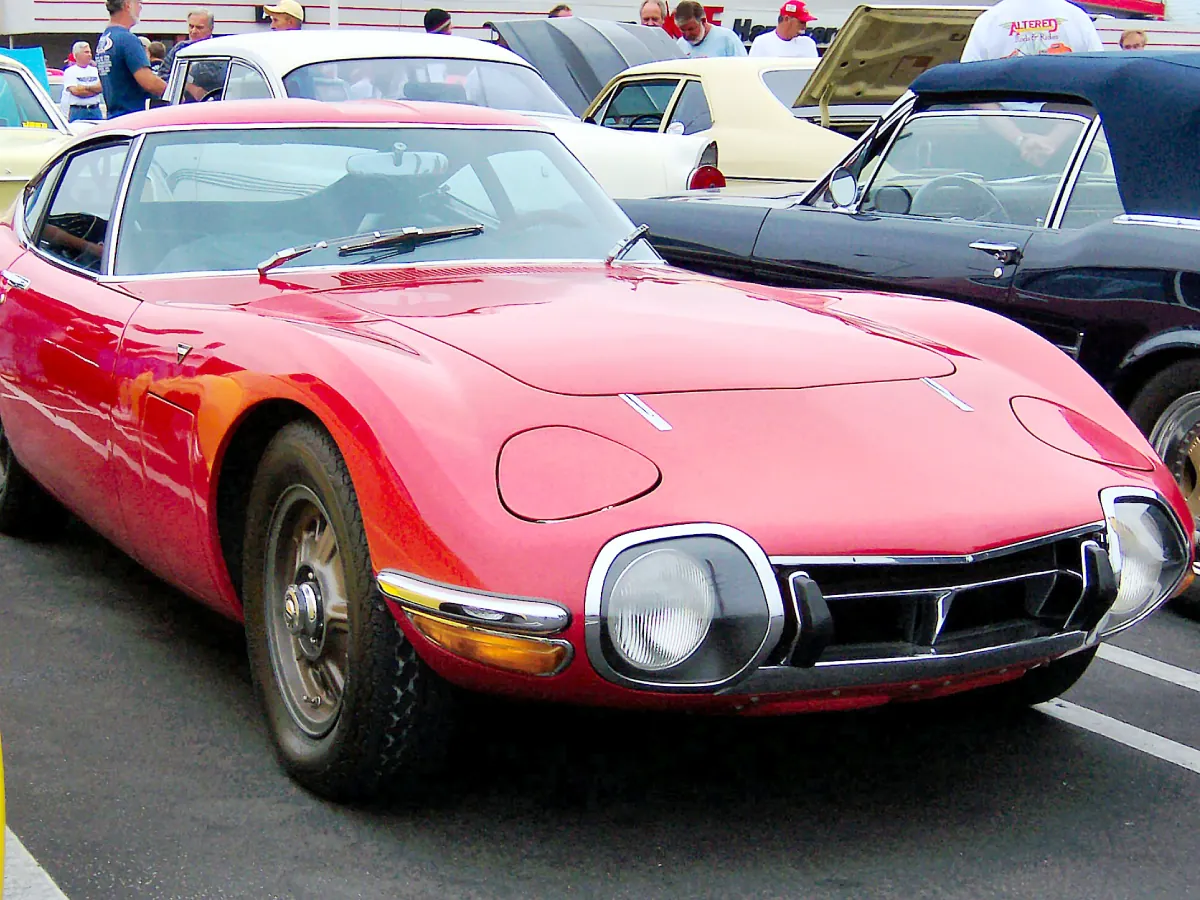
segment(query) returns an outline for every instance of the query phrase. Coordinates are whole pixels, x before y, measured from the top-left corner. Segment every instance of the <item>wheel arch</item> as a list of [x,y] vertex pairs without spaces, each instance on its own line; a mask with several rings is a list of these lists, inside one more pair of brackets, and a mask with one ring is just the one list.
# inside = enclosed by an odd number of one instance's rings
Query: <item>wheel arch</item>
[[1141,387],[1157,374],[1175,363],[1189,359],[1200,359],[1200,330],[1184,329],[1152,336],[1142,341],[1129,351],[1118,366],[1109,386],[1110,393],[1123,409],[1128,409]]

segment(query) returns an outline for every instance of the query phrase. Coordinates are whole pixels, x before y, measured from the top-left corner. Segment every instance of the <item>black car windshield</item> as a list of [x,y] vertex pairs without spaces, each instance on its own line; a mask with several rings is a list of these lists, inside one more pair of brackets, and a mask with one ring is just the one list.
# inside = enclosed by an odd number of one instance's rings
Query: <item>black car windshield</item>
[[526,66],[489,60],[448,58],[375,58],[316,63],[297,68],[283,78],[288,97],[332,101],[363,99],[421,100],[458,103],[527,113],[572,116],[571,111],[534,70]]
[[44,108],[20,74],[4,70],[0,75],[0,127],[17,128],[56,128]]
[[[434,229],[481,225],[483,229],[455,240],[411,241],[344,257],[335,242],[279,264],[280,268],[330,265],[354,267],[385,258],[404,263],[488,259],[601,261],[632,229],[631,222],[553,135],[531,131],[485,128],[327,127],[198,130],[147,135],[135,165],[117,240],[114,273],[121,275],[250,270],[282,250],[344,236],[407,228]],[[627,260],[658,260],[644,241],[627,253]]]

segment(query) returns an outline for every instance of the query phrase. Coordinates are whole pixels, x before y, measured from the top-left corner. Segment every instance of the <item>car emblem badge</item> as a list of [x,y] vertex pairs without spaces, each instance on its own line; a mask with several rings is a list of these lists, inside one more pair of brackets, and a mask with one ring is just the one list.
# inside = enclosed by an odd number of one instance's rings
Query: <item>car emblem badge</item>
[[176,349],[177,353],[177,364],[182,364],[185,359],[192,349],[191,345],[184,343],[177,343]]
[[640,398],[633,394],[623,393],[618,396],[637,412],[659,431],[672,431],[672,425],[667,421]]

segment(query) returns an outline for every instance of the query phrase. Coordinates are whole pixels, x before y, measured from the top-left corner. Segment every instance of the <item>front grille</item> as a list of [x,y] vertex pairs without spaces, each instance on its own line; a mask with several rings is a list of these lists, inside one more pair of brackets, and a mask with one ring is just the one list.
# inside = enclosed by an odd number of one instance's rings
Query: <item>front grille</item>
[[788,625],[775,663],[796,662],[791,651],[802,632],[798,624],[804,617],[803,584],[811,578],[828,610],[819,655],[805,660],[803,664],[934,655],[982,649],[1057,634],[1076,626],[1084,592],[1084,547],[1103,545],[1102,530],[1081,529],[1068,535],[960,559],[901,558],[887,561],[795,560],[778,561],[773,565],[784,597],[792,599]]

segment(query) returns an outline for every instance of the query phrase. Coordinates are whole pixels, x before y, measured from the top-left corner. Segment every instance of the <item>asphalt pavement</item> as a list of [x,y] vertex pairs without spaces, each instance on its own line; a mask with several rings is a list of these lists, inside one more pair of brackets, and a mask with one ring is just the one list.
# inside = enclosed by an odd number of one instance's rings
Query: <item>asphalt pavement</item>
[[38,546],[0,538],[0,717],[10,827],[26,856],[10,867],[5,900],[43,900],[54,895],[12,880],[37,864],[69,900],[479,898],[1060,898],[1200,898],[1200,688],[1200,624],[1165,609],[1115,642],[1133,655],[1097,660],[1062,708],[1088,712],[1084,727],[1038,710],[1003,720],[914,705],[865,712],[750,720],[626,714],[489,702],[476,705],[443,777],[419,803],[348,809],[318,800],[293,784],[276,765],[252,691],[240,629],[163,585],[80,525],[62,541]]

